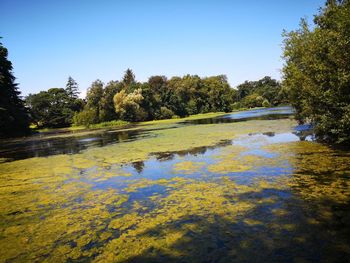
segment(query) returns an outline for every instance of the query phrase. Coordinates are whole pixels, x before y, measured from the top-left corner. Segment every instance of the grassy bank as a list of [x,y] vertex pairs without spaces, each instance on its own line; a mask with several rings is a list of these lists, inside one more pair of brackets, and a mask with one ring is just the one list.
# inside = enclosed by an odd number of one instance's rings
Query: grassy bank
[[[38,129],[32,126],[33,133],[37,133],[45,135],[49,135],[58,136],[62,135],[66,136],[71,134],[74,135],[79,135],[82,133],[87,133],[96,132],[93,130],[108,129],[127,129],[132,128],[136,129],[142,126],[146,125],[169,124],[173,124],[181,122],[188,120],[196,120],[217,117],[232,113],[240,112],[246,109],[240,109],[228,113],[222,112],[214,112],[197,114],[182,118],[176,118],[159,120],[155,120],[140,122],[129,122],[120,120],[116,120],[94,124],[87,126],[74,126],[63,128],[50,128]],[[248,110],[252,110],[262,108],[260,107],[258,108],[252,108]]]

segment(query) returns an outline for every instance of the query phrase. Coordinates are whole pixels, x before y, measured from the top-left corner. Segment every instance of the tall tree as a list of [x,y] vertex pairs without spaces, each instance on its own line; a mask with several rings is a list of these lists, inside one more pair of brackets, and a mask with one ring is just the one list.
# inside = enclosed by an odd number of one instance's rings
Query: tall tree
[[69,97],[74,98],[72,99],[77,99],[79,94],[80,93],[78,89],[78,85],[76,81],[70,76],[69,75],[68,80],[66,86],[66,91]]
[[103,95],[103,83],[101,80],[97,80],[95,81],[94,81],[89,89],[88,89],[86,98],[86,102],[87,102],[86,106],[91,108],[95,108],[99,111],[99,103]]
[[0,137],[10,136],[17,135],[21,135],[25,134],[29,132],[29,119],[25,108],[24,103],[20,96],[20,91],[19,91],[12,72],[13,69],[11,61],[8,60],[8,51],[0,41]]
[[86,104],[81,112],[76,113],[73,118],[73,123],[76,125],[84,125],[86,126],[104,121],[103,117],[106,115],[103,105],[101,105],[101,101],[104,95],[103,82],[100,80],[95,80],[87,91],[86,100]]
[[124,76],[123,77],[123,82],[125,86],[130,86],[136,83],[135,76],[132,70],[128,68],[125,72]]
[[117,115],[115,111],[113,99],[115,94],[121,91],[123,87],[123,86],[120,82],[116,81],[110,81],[103,90],[103,93],[100,101],[99,102],[99,109],[100,107],[99,117],[100,121],[104,121],[102,122],[115,120],[117,119]]

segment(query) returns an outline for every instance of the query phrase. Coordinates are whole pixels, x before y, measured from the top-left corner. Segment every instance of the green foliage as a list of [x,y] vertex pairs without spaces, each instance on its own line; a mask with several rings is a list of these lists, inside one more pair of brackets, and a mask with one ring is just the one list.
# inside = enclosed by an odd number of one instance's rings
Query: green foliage
[[130,121],[140,121],[145,119],[146,113],[140,106],[140,104],[144,98],[142,95],[142,89],[137,89],[131,93],[127,94],[125,90],[123,90],[118,93],[114,96],[114,102],[115,110],[117,114],[121,120]]
[[99,115],[99,120],[105,122],[116,120],[118,116],[117,115],[115,111],[113,100],[115,94],[121,91],[123,87],[122,83],[121,83],[117,81],[110,81],[103,90],[103,93],[101,98],[99,102],[99,106],[100,110]]
[[0,41],[0,137],[5,137],[25,134],[29,132],[29,119],[23,101],[20,96],[17,85],[15,82],[15,78],[12,73],[12,63],[7,59],[8,53],[7,48],[5,48]]
[[74,80],[70,77],[68,81],[66,89],[60,88],[53,88],[46,91],[42,91],[37,94],[29,94],[26,98],[26,104],[30,110],[31,119],[38,127],[53,128],[62,127],[66,127],[72,124],[73,120],[74,113],[80,110],[83,106],[83,101],[77,98],[77,85]]
[[107,106],[102,108],[101,105],[102,98],[104,101],[108,100],[108,96],[104,95],[103,82],[99,80],[95,80],[87,91],[86,102],[83,111],[75,114],[73,121],[73,125],[83,125],[88,127],[92,124],[96,124],[104,120],[100,118],[100,115],[108,115],[108,110]]
[[268,100],[266,98],[262,103],[262,107],[270,107],[270,104]]
[[82,125],[88,127],[93,124],[99,123],[98,122],[98,116],[96,110],[92,108],[85,108],[83,111],[75,113],[73,120],[74,125],[78,126]]
[[240,102],[235,102],[229,106],[232,108],[230,109],[235,110],[239,110],[243,108],[242,103]]
[[220,75],[218,76],[214,76],[203,79],[204,89],[202,95],[203,99],[202,110],[201,112],[227,112],[231,111],[231,105],[234,101],[235,96],[236,98],[236,90],[230,88],[230,86],[225,75]]
[[100,105],[99,105],[103,95],[103,82],[99,80],[95,80],[97,81],[94,81],[89,89],[88,88],[86,99],[86,106],[89,108],[93,108],[97,110],[97,115],[99,115]]
[[257,107],[261,107],[264,100],[264,98],[258,94],[256,93],[254,93],[249,95],[243,98],[241,102],[244,107],[251,108]]
[[89,128],[100,128],[117,127],[121,127],[125,126],[129,124],[129,122],[120,120],[112,120],[114,121],[103,122],[96,124],[89,125]]
[[[225,75],[221,75],[202,78],[196,75],[186,75],[182,77],[174,77],[168,80],[165,76],[151,76],[147,82],[141,83],[136,81],[134,73],[131,69],[127,69],[121,81],[110,81],[106,86],[100,79],[93,82],[87,92],[85,103],[77,98],[77,84],[70,76],[65,90],[61,89],[56,90],[57,94],[53,96],[53,91],[36,94],[27,98],[27,102],[31,109],[33,118],[38,126],[51,127],[60,127],[72,123],[76,126],[83,125],[87,127],[92,127],[99,123],[120,120],[132,122],[182,117],[211,112],[229,112],[234,108],[262,106],[264,100],[273,101],[267,98],[277,98],[280,90],[278,82],[268,77],[256,82],[247,82],[241,85],[238,90],[231,88]],[[247,89],[247,96],[241,96]],[[241,101],[237,101],[241,97]]]
[[328,1],[326,5],[315,18],[313,26],[311,30],[305,20],[302,19],[299,30],[288,32],[284,32],[284,58],[286,62],[283,70],[284,76],[284,85],[288,92],[291,101],[296,110],[296,117],[301,122],[310,122],[315,125],[316,136],[321,139],[337,143],[350,143],[350,120],[349,116],[350,108],[350,29],[350,0],[338,1]]
[[127,87],[132,85],[136,83],[135,78],[135,76],[132,70],[128,68],[125,72],[123,79],[123,81],[122,81],[125,87]]
[[288,99],[287,95],[285,91],[277,80],[271,78],[271,77],[266,76],[258,81],[247,81],[237,86],[237,100],[241,102],[241,106],[249,108],[254,107],[261,107],[266,99],[270,106],[276,106],[280,104],[287,103]]
[[174,117],[175,116],[174,112],[166,107],[161,107],[160,112],[160,119],[170,119]]
[[[96,109],[95,113],[97,117],[91,118],[92,112],[81,117],[89,116],[88,120],[95,123],[109,121],[119,119],[131,122],[170,118],[177,117],[184,117],[201,113],[214,112],[230,112],[233,108],[250,107],[261,107],[265,100],[264,106],[270,105],[269,99],[280,102],[280,93],[281,89],[279,83],[268,76],[259,81],[246,83],[248,96],[244,96],[242,100],[238,102],[237,99],[241,90],[236,90],[231,88],[225,75],[221,75],[203,78],[196,75],[186,75],[182,77],[174,77],[169,80],[164,76],[151,76],[148,81],[144,83],[140,83],[135,80],[135,74],[128,68],[121,82],[112,81],[104,88],[103,83],[99,81],[94,82],[87,95],[87,99],[86,109]],[[94,124],[80,121],[86,125]],[[78,114],[77,121],[80,119]]]
[[77,99],[80,92],[78,90],[78,85],[76,81],[70,76],[69,75],[68,80],[66,86],[66,91],[69,97],[71,97],[73,99]]

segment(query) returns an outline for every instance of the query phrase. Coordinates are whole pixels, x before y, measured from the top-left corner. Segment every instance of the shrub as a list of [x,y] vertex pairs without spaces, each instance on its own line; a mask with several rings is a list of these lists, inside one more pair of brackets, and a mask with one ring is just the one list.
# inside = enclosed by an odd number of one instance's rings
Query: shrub
[[94,109],[84,109],[83,111],[76,113],[75,114],[73,118],[73,125],[76,126],[82,125],[88,127],[93,124],[99,123],[98,122],[98,118],[97,111]]
[[173,118],[174,114],[174,112],[166,107],[161,107],[160,112],[160,119],[169,119]]
[[271,106],[268,100],[266,98],[262,103],[262,107],[270,107]]

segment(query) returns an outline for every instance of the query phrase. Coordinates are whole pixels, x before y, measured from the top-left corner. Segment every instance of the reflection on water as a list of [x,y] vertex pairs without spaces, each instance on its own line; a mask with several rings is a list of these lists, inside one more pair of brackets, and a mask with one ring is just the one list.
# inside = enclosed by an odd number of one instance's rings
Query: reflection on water
[[130,131],[105,131],[96,133],[92,135],[86,135],[74,137],[74,136],[54,138],[38,138],[35,136],[31,139],[23,141],[15,141],[3,142],[0,149],[0,158],[4,158],[12,160],[17,160],[35,157],[42,157],[59,154],[75,154],[92,147],[101,147],[116,143],[132,141],[143,137],[148,136],[148,131],[132,130]]
[[[101,138],[97,135],[74,139],[76,143],[97,145],[88,146],[80,152],[67,155],[55,155],[44,158],[29,158],[0,164],[0,262],[204,262],[344,262],[350,257],[350,180],[350,152],[330,148],[314,141],[308,126],[298,126],[290,119],[277,120],[264,119],[209,125],[182,124],[162,129],[153,128],[121,136],[120,143],[114,145],[115,137],[101,147]],[[253,111],[245,114],[260,114]]]
[[212,124],[229,123],[246,121],[251,120],[269,120],[289,118],[294,112],[292,108],[288,106],[284,107],[266,108],[256,109],[239,112],[228,114],[218,117],[214,118],[210,118],[195,120],[188,120],[183,123],[190,124]]
[[[54,130],[51,132],[39,137],[36,135],[29,137],[24,140],[19,140],[1,141],[0,150],[0,158],[12,160],[17,160],[34,157],[42,157],[59,154],[75,154],[92,147],[101,147],[115,143],[126,142],[132,140],[141,139],[142,137],[149,136],[149,132],[153,130],[151,126],[146,129],[130,130],[108,130],[98,131],[85,135],[75,135],[69,132],[63,132],[68,134],[66,137],[62,136],[54,138],[48,137],[55,134]],[[199,124],[211,124],[228,123],[251,120],[257,119],[266,120],[270,119],[287,118],[293,113],[292,107],[278,107],[276,108],[252,110],[248,111],[229,114],[219,117],[196,120],[191,120],[183,122],[180,122],[180,125]],[[177,128],[177,126],[164,127],[166,128],[157,127],[156,130],[169,129]],[[61,130],[57,130],[57,134],[62,134]]]
[[202,155],[206,153],[209,150],[213,150],[213,149],[229,145],[233,144],[231,140],[224,140],[212,146],[206,146],[196,147],[186,150],[177,151],[169,152],[162,152],[152,153],[149,155],[154,156],[155,156],[158,161],[166,161],[174,159],[177,156],[182,157],[192,155],[196,156],[200,154]]

